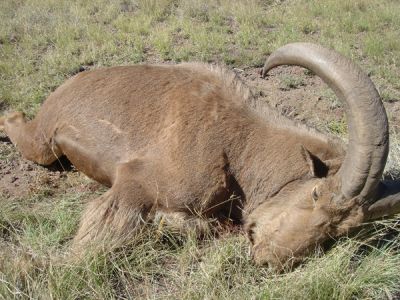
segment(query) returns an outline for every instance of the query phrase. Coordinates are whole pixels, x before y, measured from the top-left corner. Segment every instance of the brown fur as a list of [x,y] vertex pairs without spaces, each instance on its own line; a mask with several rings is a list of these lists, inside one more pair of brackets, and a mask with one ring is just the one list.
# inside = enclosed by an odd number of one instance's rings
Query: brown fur
[[[200,64],[183,64],[175,66],[160,66],[144,65],[109,68],[80,73],[67,81],[48,97],[34,121],[26,122],[21,114],[16,113],[3,118],[0,123],[12,141],[27,159],[46,165],[65,154],[76,167],[90,177],[110,187],[109,191],[89,204],[82,218],[80,228],[75,239],[75,244],[104,237],[107,230],[119,235],[136,230],[139,225],[151,219],[155,212],[193,222],[197,218],[232,218],[245,223],[252,242],[254,261],[280,267],[292,258],[297,260],[329,236],[343,234],[349,227],[363,221],[356,203],[344,208],[330,204],[331,186],[337,184],[336,172],[344,156],[344,146],[338,141],[287,120],[257,101],[246,87],[230,71]],[[321,191],[321,199],[314,203],[311,193],[316,185]],[[239,196],[241,201],[231,201]]]

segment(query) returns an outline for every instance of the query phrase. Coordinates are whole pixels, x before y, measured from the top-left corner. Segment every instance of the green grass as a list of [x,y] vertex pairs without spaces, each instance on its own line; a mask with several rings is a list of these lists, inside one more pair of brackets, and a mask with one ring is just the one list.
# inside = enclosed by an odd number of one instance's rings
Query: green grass
[[280,89],[285,90],[295,89],[306,84],[305,83],[304,77],[300,76],[290,75],[282,75],[280,78],[281,83],[280,88]]
[[[176,62],[194,60],[224,64],[239,68],[261,66],[269,53],[288,42],[301,41],[317,42],[341,52],[359,63],[371,76],[386,103],[400,100],[400,2],[393,0],[358,0],[354,1],[334,0],[244,0],[240,1],[218,0],[96,0],[86,1],[70,0],[1,0],[0,5],[0,111],[21,110],[33,117],[48,94],[79,69],[147,62]],[[400,276],[399,231],[395,228],[392,242],[379,247],[366,239],[382,237],[392,224],[381,225],[380,229],[356,239],[343,239],[325,255],[316,255],[294,272],[280,275],[271,273],[268,269],[255,267],[247,255],[247,242],[242,235],[228,235],[215,239],[211,237],[199,242],[192,236],[177,236],[149,227],[129,245],[112,251],[94,250],[81,259],[72,258],[68,250],[86,199],[94,196],[87,192],[77,193],[66,188],[53,193],[44,185],[23,199],[11,199],[0,195],[0,299],[129,299],[136,298],[163,299],[375,299],[387,299],[400,292]],[[387,173],[399,177],[399,144],[396,139],[392,144]],[[282,78],[282,88],[290,89],[300,87],[307,78],[290,76]],[[344,120],[322,124],[331,132],[341,135],[345,132]],[[4,163],[16,159],[13,148],[7,145],[1,148],[0,158]],[[340,104],[329,90],[321,95],[331,100],[333,108]],[[73,182],[74,187],[88,182]]]
[[197,60],[232,64],[237,67],[258,66],[263,62],[267,54],[285,43],[296,41],[314,41],[335,49],[360,62],[365,69],[372,74],[378,88],[384,91],[384,99],[399,99],[400,41],[399,21],[400,6],[397,1],[384,1],[360,0],[351,2],[330,0],[324,1],[268,1],[246,0],[241,1],[215,0],[202,1],[198,0],[176,1],[170,0],[150,1],[112,0],[76,1],[32,0],[18,2],[5,0],[0,2],[0,77],[2,81],[0,88],[0,99],[6,107],[21,109],[32,116],[46,96],[66,78],[77,72],[80,67],[118,65],[149,61],[159,62],[167,60],[178,61]]
[[327,125],[327,128],[329,132],[335,135],[343,137],[347,132],[347,128],[346,121],[343,119],[339,120],[330,121]]

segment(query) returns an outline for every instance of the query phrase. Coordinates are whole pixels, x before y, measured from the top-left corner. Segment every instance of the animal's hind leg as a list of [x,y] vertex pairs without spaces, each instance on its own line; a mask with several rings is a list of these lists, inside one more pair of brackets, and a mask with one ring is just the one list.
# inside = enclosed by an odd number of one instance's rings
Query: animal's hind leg
[[51,145],[50,139],[44,136],[43,133],[38,132],[37,123],[35,120],[28,122],[26,122],[23,114],[19,112],[15,112],[0,118],[0,130],[4,130],[5,132],[12,142],[26,159],[33,161],[42,165],[49,165],[55,161],[61,154],[61,153],[56,145]]
[[93,242],[112,241],[113,245],[120,244],[137,232],[146,221],[149,212],[153,202],[151,197],[140,183],[134,179],[135,175],[133,172],[132,163],[127,163],[118,166],[117,170],[116,179],[110,190],[98,198],[88,203],[85,211],[82,216],[80,227],[73,242],[73,248],[79,250],[89,242]]

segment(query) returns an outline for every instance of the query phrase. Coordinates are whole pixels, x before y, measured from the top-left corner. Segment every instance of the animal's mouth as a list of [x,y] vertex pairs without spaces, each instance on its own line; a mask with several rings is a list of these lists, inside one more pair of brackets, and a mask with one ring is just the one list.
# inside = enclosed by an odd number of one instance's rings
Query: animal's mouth
[[276,250],[270,249],[266,249],[267,252],[260,256],[256,251],[252,250],[250,254],[252,259],[256,265],[266,267],[278,273],[284,272],[291,271],[300,265],[312,250],[310,249],[301,253],[292,254],[288,255],[282,255],[278,254]]

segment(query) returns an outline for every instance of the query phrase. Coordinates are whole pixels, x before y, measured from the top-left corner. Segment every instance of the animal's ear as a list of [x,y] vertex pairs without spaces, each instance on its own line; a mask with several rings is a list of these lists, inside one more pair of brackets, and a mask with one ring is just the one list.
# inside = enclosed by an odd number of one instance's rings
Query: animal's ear
[[314,155],[309,151],[302,145],[301,146],[301,153],[303,157],[307,163],[309,167],[310,173],[311,176],[320,178],[322,177],[326,177],[329,173],[329,167],[322,161],[316,156]]
[[326,176],[332,175],[337,173],[341,166],[343,162],[343,158],[337,158],[333,159],[327,160],[323,162],[327,167],[328,168],[328,172],[327,172]]

